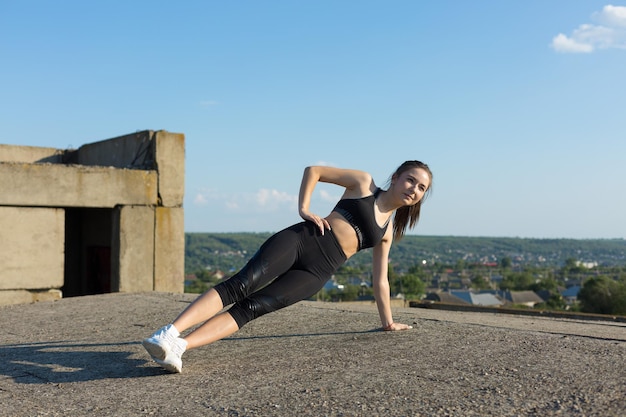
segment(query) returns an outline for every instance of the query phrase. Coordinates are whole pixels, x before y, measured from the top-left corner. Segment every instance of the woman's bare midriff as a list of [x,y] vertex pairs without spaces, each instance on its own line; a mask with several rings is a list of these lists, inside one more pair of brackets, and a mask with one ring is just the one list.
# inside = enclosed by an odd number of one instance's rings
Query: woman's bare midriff
[[333,232],[346,257],[349,258],[355,254],[358,250],[358,239],[354,228],[339,214],[335,212],[331,212],[331,214],[326,217],[326,219],[330,225]]

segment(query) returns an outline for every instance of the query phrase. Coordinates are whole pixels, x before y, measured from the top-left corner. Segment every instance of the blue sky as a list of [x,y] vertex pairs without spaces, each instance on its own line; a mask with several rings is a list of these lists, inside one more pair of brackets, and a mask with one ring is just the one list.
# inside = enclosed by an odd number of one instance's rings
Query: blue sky
[[[276,231],[298,221],[296,202],[302,171],[306,165],[322,164],[367,170],[382,187],[393,170],[407,158],[428,162],[434,173],[434,192],[423,208],[423,217],[413,233],[428,235],[532,237],[537,238],[626,238],[626,4],[588,0],[470,1],[114,1],[100,2],[0,1],[0,143],[66,148],[146,129],[185,133],[186,141],[185,227],[188,232]],[[323,184],[316,188],[311,209],[326,215],[342,192],[338,187]]]

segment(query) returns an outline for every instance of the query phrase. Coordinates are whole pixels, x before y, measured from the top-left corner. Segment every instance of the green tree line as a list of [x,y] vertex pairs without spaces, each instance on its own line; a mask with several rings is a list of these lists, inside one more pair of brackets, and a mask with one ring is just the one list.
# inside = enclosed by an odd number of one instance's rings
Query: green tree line
[[[461,278],[448,284],[444,289],[469,288],[477,290],[490,289],[517,291],[546,291],[552,296],[540,308],[557,309],[573,309],[593,313],[626,315],[626,241],[619,239],[614,240],[528,239],[502,238],[434,237],[408,236],[393,245],[390,255],[389,277],[392,294],[400,294],[406,299],[420,299],[440,274],[450,274]],[[225,233],[221,234],[186,234],[186,272],[198,278],[187,283],[186,292],[203,292],[223,278],[231,275],[242,267],[271,233]],[[340,268],[333,279],[341,287],[321,290],[316,299],[334,301],[372,298],[371,279],[371,249],[356,255]],[[568,305],[560,295],[559,289],[576,284],[581,286],[578,305]],[[494,285],[494,275],[500,278],[496,288]]]

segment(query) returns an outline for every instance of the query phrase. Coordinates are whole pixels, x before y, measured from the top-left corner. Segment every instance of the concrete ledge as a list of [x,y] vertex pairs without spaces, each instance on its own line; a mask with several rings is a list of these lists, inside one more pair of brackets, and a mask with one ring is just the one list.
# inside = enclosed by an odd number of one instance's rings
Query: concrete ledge
[[571,319],[597,321],[612,321],[626,323],[626,316],[610,315],[594,314],[577,312],[555,311],[548,310],[509,308],[503,307],[494,307],[471,305],[454,304],[450,303],[427,301],[410,301],[409,307],[456,311],[460,311],[490,313],[517,315],[539,317],[564,318]]
[[28,146],[8,145],[0,144],[0,162],[19,163],[61,163],[63,158],[64,151],[58,149],[52,148]]
[[6,305],[23,304],[44,301],[52,301],[61,299],[62,295],[61,291],[57,289],[50,289],[41,291],[29,290],[0,290],[0,305]]
[[0,163],[0,205],[15,206],[74,207],[96,207],[111,208],[117,205],[157,205],[157,173],[153,171],[144,171],[73,165],[69,166],[56,164],[14,164]]

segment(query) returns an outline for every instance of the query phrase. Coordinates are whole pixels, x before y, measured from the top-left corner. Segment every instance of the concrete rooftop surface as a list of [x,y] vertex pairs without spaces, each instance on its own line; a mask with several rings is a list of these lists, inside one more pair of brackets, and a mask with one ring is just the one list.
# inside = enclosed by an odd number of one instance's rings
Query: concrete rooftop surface
[[0,416],[9,416],[469,416],[626,416],[626,323],[617,323],[408,308],[394,308],[394,320],[414,325],[414,330],[403,332],[382,332],[374,304],[303,302],[251,322],[232,337],[184,354],[182,374],[168,374],[152,362],[139,341],[173,319],[196,295],[161,293],[121,294],[119,293],[0,307]]

